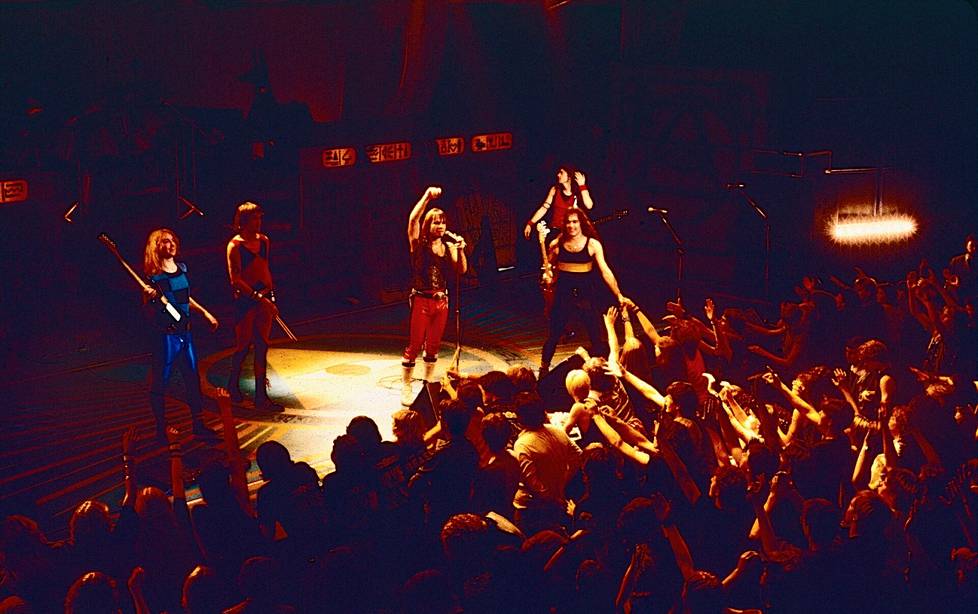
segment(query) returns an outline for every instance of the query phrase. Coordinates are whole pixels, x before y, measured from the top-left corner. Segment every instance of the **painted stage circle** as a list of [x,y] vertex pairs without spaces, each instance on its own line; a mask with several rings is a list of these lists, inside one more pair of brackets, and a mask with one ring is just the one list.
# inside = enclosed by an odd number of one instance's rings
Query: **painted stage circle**
[[[383,411],[388,415],[399,408],[402,378],[401,355],[404,337],[348,334],[330,334],[270,347],[268,355],[269,396],[286,407],[284,415],[268,417],[274,421],[321,423],[325,421],[346,420],[355,416]],[[462,345],[459,366],[463,372],[482,373],[495,369],[504,370],[515,362],[505,360],[492,351]],[[203,364],[207,382],[214,388],[227,386],[230,363],[230,351],[209,357]],[[240,387],[246,397],[253,397],[255,385],[249,357],[242,372]],[[442,348],[434,375],[438,379],[450,365],[455,347],[446,343]],[[419,379],[424,372],[420,359],[413,375]],[[413,383],[416,391],[420,390],[420,381]]]

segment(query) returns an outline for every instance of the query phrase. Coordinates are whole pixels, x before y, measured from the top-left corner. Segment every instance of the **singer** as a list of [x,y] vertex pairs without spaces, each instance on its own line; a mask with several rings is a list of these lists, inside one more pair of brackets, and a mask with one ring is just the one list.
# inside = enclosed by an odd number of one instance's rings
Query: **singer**
[[448,315],[448,280],[451,272],[464,274],[467,269],[464,238],[447,231],[447,219],[443,210],[436,208],[425,211],[431,201],[438,199],[442,193],[442,188],[431,186],[424,193],[410,212],[407,229],[412,275],[412,289],[409,301],[411,308],[409,342],[402,356],[402,405],[409,406],[413,399],[411,386],[416,358],[423,348],[424,381],[431,381],[441,341]]

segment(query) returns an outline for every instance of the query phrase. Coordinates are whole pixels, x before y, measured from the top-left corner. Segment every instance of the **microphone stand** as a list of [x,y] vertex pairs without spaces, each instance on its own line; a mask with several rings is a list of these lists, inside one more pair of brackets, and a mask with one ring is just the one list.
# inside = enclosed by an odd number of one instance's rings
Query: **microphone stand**
[[659,216],[662,222],[668,230],[675,245],[675,251],[677,260],[676,281],[676,296],[677,300],[681,300],[685,269],[685,251],[683,242],[674,228],[668,220],[667,215],[660,211],[654,212]]
[[461,329],[460,318],[461,296],[461,270],[456,266],[455,269],[456,292],[455,313],[456,343],[456,347],[455,354],[453,358],[454,367],[457,371],[459,368],[461,345]]
[[455,282],[456,294],[455,305],[455,321],[456,343],[456,349],[452,361],[455,371],[459,369],[461,346],[461,323],[460,319],[461,299],[461,271],[458,266],[454,266],[455,272]]
[[770,274],[770,261],[771,245],[770,238],[771,228],[770,221],[766,213],[751,196],[747,193],[743,184],[730,184],[741,193],[749,205],[753,210],[761,219],[764,225],[764,258],[763,271],[764,293],[765,297],[769,298]]

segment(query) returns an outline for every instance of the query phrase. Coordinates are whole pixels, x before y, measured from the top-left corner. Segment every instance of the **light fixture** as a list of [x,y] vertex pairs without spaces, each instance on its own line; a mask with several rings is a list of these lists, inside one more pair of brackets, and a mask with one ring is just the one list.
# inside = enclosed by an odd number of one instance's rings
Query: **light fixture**
[[875,174],[876,180],[874,203],[852,204],[840,207],[828,221],[827,233],[834,242],[845,245],[859,245],[882,244],[908,240],[917,232],[918,224],[916,219],[912,216],[884,206],[882,194],[882,174],[885,168],[881,167],[855,167],[857,168],[826,169],[825,174]]
[[917,229],[917,221],[911,216],[897,213],[883,214],[837,214],[829,223],[829,234],[836,243],[851,245],[864,244],[879,244],[907,240],[915,234]]

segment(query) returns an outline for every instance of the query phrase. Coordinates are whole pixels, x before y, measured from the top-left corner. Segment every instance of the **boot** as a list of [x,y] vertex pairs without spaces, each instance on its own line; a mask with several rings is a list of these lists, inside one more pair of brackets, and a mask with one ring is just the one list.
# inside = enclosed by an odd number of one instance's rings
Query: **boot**
[[255,345],[254,368],[255,382],[255,394],[254,403],[256,411],[271,412],[280,412],[284,411],[284,406],[269,399],[267,392],[267,388],[269,384],[267,377],[267,345],[256,342]]
[[273,413],[283,412],[285,408],[282,404],[272,401],[267,395],[263,388],[256,391],[254,403],[256,411],[268,412]]
[[401,402],[402,406],[408,407],[413,403],[414,397],[412,387],[414,364],[407,366],[402,365],[402,385]]
[[433,383],[433,374],[436,366],[436,362],[432,361],[431,362],[425,361],[424,364],[424,382],[429,383]]
[[244,400],[240,387],[240,376],[243,363],[248,351],[248,347],[242,351],[235,352],[232,356],[231,360],[230,373],[227,388],[230,396],[230,400],[234,403],[240,403]]
[[192,416],[192,432],[194,437],[202,441],[215,442],[220,440],[220,438],[216,432],[205,424],[200,415]]

